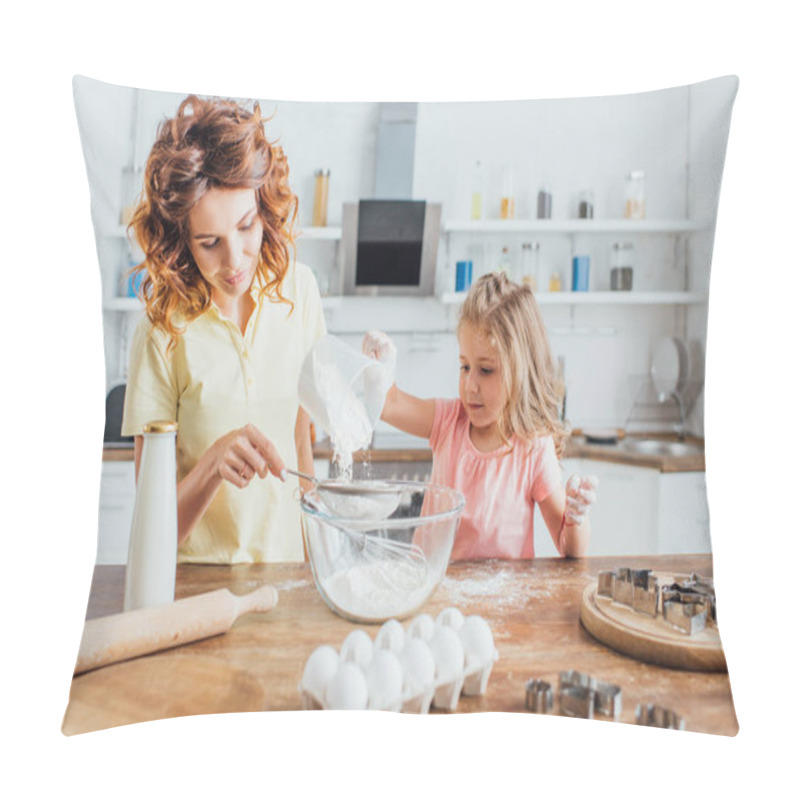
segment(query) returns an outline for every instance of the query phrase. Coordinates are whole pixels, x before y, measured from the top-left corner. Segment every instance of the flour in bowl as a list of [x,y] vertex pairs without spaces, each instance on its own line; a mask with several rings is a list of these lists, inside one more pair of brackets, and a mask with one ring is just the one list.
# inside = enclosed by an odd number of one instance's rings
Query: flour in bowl
[[357,616],[367,619],[401,618],[410,614],[424,603],[438,581],[435,571],[428,572],[427,579],[410,589],[399,589],[387,584],[402,584],[406,581],[412,582],[418,573],[416,565],[405,563],[399,559],[388,559],[382,562],[356,564],[320,581],[326,594],[335,605]]

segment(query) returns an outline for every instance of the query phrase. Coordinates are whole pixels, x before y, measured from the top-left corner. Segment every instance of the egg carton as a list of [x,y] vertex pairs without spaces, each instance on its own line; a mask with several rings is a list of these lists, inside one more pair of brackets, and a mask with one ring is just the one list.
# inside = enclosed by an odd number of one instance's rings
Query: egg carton
[[298,689],[301,695],[304,709],[370,709],[426,714],[432,707],[443,711],[455,711],[461,696],[476,696],[485,694],[494,663],[498,657],[490,627],[481,616],[465,616],[454,606],[442,611],[435,619],[429,613],[416,616],[405,629],[396,618],[383,623],[373,641],[364,629],[355,629],[346,637],[338,651],[330,645],[320,645],[308,657]]

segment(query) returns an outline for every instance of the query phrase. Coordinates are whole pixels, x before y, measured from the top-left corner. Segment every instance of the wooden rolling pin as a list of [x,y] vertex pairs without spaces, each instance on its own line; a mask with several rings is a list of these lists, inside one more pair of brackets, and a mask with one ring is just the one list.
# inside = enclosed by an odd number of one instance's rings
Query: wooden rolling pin
[[273,586],[266,584],[246,595],[238,596],[225,589],[205,593],[182,599],[169,604],[120,613],[88,621],[85,624],[74,674],[78,674],[92,669],[223,633],[229,630],[238,617],[248,613],[269,611],[277,604],[278,592]]

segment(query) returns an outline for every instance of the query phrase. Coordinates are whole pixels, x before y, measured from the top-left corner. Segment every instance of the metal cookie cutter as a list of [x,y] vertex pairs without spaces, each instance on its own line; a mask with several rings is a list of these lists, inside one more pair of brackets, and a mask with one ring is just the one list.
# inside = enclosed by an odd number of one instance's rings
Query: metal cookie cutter
[[693,594],[665,588],[662,592],[662,611],[664,620],[677,629],[690,635],[697,634],[705,628],[707,616],[706,602]]
[[574,670],[560,672],[560,697],[561,713],[570,716],[592,719],[595,712],[618,720],[621,710],[621,687],[600,681],[588,675]]
[[641,570],[631,570],[631,575],[633,587],[633,601],[632,606],[635,611],[654,617],[658,615],[659,587],[658,580],[648,568]]
[[693,573],[688,576],[676,576],[676,582],[669,588],[695,594],[702,599],[705,604],[707,613],[707,619],[716,622],[716,600],[713,579]]
[[636,711],[636,724],[666,729],[685,730],[685,723],[683,719],[673,711],[669,709],[651,704],[644,706],[637,704]]
[[547,713],[553,708],[554,700],[553,691],[550,683],[542,680],[531,679],[525,684],[526,696],[526,706],[527,710],[539,713]]
[[659,588],[658,581],[650,569],[633,569],[622,567],[612,571],[603,571],[598,574],[598,584],[597,593],[601,596],[610,597],[613,601],[630,607],[635,611],[654,617],[658,615],[659,599]]

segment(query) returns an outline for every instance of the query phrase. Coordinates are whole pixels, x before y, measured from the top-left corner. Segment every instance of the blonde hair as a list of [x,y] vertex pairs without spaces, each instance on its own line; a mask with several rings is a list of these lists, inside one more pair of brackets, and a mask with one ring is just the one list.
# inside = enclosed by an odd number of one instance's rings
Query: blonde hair
[[527,286],[515,284],[502,273],[490,273],[477,280],[470,289],[461,309],[458,325],[459,331],[466,322],[476,328],[495,349],[500,362],[506,400],[499,423],[500,433],[508,444],[512,435],[529,444],[537,436],[552,436],[558,458],[563,456],[569,432],[559,418],[564,392],[563,383],[555,367],[545,327],[532,290]]

